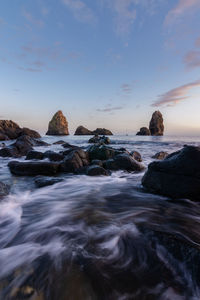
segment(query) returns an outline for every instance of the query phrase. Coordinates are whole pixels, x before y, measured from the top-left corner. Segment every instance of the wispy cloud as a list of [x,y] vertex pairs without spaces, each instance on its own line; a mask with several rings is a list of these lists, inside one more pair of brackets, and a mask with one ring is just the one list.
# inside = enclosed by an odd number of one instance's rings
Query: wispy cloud
[[173,106],[182,101],[189,98],[188,94],[193,88],[200,87],[200,80],[187,84],[181,86],[171,90],[164,94],[158,96],[158,100],[152,103],[153,108],[154,107],[165,106]]
[[42,72],[42,70],[41,69],[26,67],[28,68],[24,67],[18,67],[19,70],[21,70],[34,73]]
[[184,57],[184,63],[186,67],[187,70],[190,70],[195,68],[200,67],[200,52],[199,50],[195,50],[193,51],[189,51]]
[[198,0],[179,0],[177,5],[171,10],[170,10],[165,18],[164,24],[167,25],[171,25],[178,20],[179,20],[189,12],[194,11],[195,11],[200,8],[200,1]]
[[26,20],[34,25],[39,26],[37,27],[42,27],[44,26],[44,22],[41,20],[36,18],[28,11],[24,9],[23,8],[23,12],[22,13]]
[[130,82],[132,83],[125,83],[121,85],[121,91],[125,94],[132,94],[130,93],[134,90],[133,89],[135,82]]
[[121,110],[125,107],[123,106],[118,106],[112,107],[111,105],[107,105],[105,108],[101,108],[100,110],[100,108],[95,110],[98,112],[112,112],[117,110]]
[[195,44],[196,47],[200,47],[200,37],[196,39]]
[[72,13],[75,18],[79,21],[85,23],[96,23],[97,18],[95,14],[92,9],[87,6],[86,3],[80,0],[62,0],[62,2]]

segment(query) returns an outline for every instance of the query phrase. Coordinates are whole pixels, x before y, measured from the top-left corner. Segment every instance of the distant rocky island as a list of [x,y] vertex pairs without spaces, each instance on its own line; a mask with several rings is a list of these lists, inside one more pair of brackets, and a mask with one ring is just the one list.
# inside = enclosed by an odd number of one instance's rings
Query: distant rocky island
[[96,130],[92,131],[82,126],[79,126],[76,130],[74,135],[113,135],[113,134],[110,130],[103,128],[97,128]]
[[160,111],[155,111],[153,114],[149,124],[149,128],[145,127],[140,128],[140,131],[135,135],[148,136],[162,136],[164,133],[164,128],[163,119],[162,115]]

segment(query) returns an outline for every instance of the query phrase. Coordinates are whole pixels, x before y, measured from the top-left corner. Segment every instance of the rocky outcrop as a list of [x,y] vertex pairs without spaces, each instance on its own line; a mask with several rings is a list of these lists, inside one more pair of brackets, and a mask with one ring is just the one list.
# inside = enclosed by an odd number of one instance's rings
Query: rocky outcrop
[[163,151],[159,151],[161,152],[156,153],[152,158],[156,159],[161,160],[165,159],[169,154],[169,153]]
[[52,119],[49,123],[48,130],[46,134],[47,135],[55,136],[64,135],[69,135],[68,127],[68,123],[65,116],[63,115],[62,111],[59,110],[53,117]]
[[86,128],[82,126],[79,126],[76,130],[74,135],[113,135],[111,131],[107,129],[103,128],[97,128],[97,129],[93,131],[89,130]]
[[113,135],[113,134],[110,130],[103,128],[98,128],[92,132],[94,135]]
[[12,174],[20,176],[26,176],[45,175],[54,175],[58,173],[59,172],[60,164],[55,162],[36,162],[38,161],[30,162],[26,162],[12,161],[8,163],[8,166]]
[[74,135],[92,135],[93,134],[92,131],[89,130],[83,126],[81,126],[77,127],[77,128]]
[[28,128],[22,128],[16,123],[10,120],[0,120],[0,140],[3,140],[16,139],[20,136],[25,135],[27,135],[34,138],[39,138],[41,137],[39,133],[35,131]]
[[155,111],[152,116],[149,126],[149,130],[150,130],[152,136],[162,136],[164,132],[164,128],[163,119],[162,115],[160,111]]
[[138,131],[136,135],[144,136],[148,136],[151,135],[150,131],[147,127],[144,127],[140,128],[140,129],[139,133]]
[[147,171],[144,176],[142,180],[143,185],[148,191],[168,196],[174,198],[188,198],[188,199],[200,201],[200,147],[186,146],[181,150],[173,153],[167,156],[164,160],[160,161],[155,161],[150,164]]

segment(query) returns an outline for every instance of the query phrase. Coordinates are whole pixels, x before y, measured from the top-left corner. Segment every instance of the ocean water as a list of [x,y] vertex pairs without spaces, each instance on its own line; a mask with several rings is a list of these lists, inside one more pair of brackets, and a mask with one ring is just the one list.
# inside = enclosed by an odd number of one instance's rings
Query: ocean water
[[[111,176],[105,177],[90,177],[83,175],[61,174],[63,181],[52,186],[36,189],[33,177],[22,177],[12,176],[7,167],[8,162],[13,159],[0,158],[0,180],[11,185],[11,194],[0,201],[0,299],[63,300],[83,300],[88,299],[119,300],[195,300],[200,299],[200,205],[187,199],[175,200],[148,193],[141,187],[141,179],[144,173],[113,172]],[[157,152],[162,151],[173,152],[179,150],[186,144],[200,146],[200,137],[178,137],[174,136],[154,137],[122,136],[111,136],[112,147],[119,148],[124,147],[130,151],[135,150],[140,152],[146,167],[153,160],[152,156]],[[84,148],[88,147],[88,136],[68,136],[66,137],[42,137],[49,143],[62,139],[69,143],[80,146]],[[52,145],[48,147],[36,147],[38,151],[54,150],[58,152],[63,149],[61,145]]]

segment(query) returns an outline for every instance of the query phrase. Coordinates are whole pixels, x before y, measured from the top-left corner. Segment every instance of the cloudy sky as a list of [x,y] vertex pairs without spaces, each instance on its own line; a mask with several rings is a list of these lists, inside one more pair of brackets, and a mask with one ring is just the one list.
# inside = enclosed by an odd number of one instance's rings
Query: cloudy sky
[[134,132],[142,126],[147,126],[153,110],[159,110],[164,114],[166,134],[200,134],[200,0],[23,0],[1,0],[0,6],[0,119],[12,119],[21,125],[45,132],[49,120],[56,111],[61,109],[67,117],[71,134],[79,124],[94,130],[97,127],[106,127],[117,133]]

